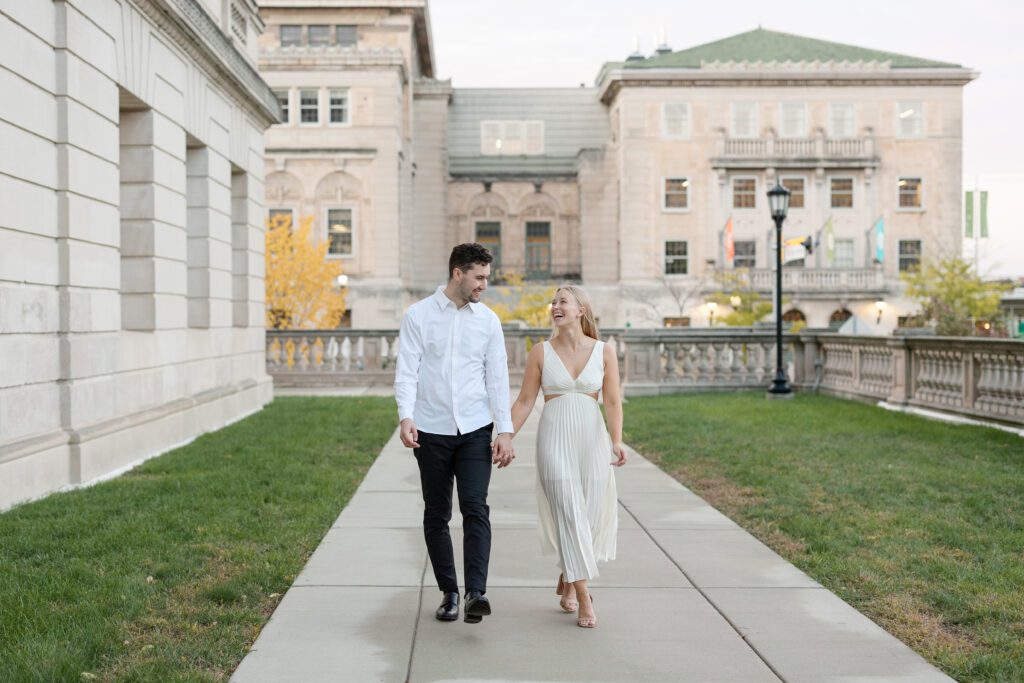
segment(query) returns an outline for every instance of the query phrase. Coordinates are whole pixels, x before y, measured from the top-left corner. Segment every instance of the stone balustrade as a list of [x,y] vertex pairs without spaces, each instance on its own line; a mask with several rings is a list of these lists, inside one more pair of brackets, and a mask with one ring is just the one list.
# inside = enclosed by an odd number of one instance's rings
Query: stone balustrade
[[[817,269],[807,268],[784,268],[783,273],[783,289],[786,293],[809,294],[850,294],[883,295],[887,292],[884,274],[881,269],[870,268],[850,269],[828,268]],[[761,292],[771,292],[774,285],[775,275],[771,269],[751,269],[747,271],[726,271],[738,276],[742,282]]]
[[718,143],[717,156],[722,158],[741,159],[764,159],[769,158],[792,159],[830,158],[837,159],[863,159],[874,155],[874,142],[871,136],[843,138],[832,138],[821,136],[798,138],[778,138],[770,135],[765,137],[753,138],[742,138],[720,137]]
[[[925,408],[1024,425],[1024,342],[1017,340],[929,337],[883,337],[806,333],[784,336],[786,371],[795,389]],[[631,396],[694,391],[758,390],[767,388],[775,370],[775,332],[764,328],[660,328],[603,330],[603,339],[615,349],[626,394]],[[398,347],[397,330],[267,331],[267,369],[278,386],[388,386],[393,383]],[[520,383],[530,347],[549,336],[547,329],[506,329],[505,336],[512,385]]]

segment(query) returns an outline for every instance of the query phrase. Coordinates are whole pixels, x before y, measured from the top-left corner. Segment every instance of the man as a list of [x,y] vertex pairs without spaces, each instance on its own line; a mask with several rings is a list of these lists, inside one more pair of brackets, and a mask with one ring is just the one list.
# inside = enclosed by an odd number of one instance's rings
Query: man
[[[424,534],[434,574],[443,598],[435,616],[442,621],[456,621],[459,611],[459,589],[448,523],[451,519],[453,478],[457,484],[460,510],[463,517],[465,594],[464,621],[477,624],[492,611],[486,592],[491,533],[486,499],[492,464],[505,468],[513,458],[508,369],[503,334],[498,317],[480,301],[490,275],[491,254],[478,243],[456,245],[450,254],[448,283],[431,296],[412,305],[405,314],[400,330],[395,386],[402,444],[413,449],[419,466],[424,505]],[[492,442],[492,432],[496,428],[499,435]]]

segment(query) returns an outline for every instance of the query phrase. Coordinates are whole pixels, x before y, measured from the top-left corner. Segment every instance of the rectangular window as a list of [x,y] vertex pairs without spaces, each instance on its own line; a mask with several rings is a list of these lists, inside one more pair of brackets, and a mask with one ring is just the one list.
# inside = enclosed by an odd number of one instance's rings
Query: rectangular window
[[734,241],[734,251],[733,268],[743,268],[752,269],[756,267],[756,242],[752,240],[746,241]]
[[732,103],[732,119],[731,136],[737,138],[753,138],[757,137],[757,128],[756,103],[750,102]]
[[834,260],[832,265],[837,268],[854,268],[854,240],[850,239],[836,239],[834,242]]
[[282,124],[290,124],[289,91],[287,90],[273,90],[274,94],[277,100],[282,113]]
[[298,25],[280,25],[280,44],[285,47],[290,46],[302,46],[302,26]]
[[688,103],[663,103],[662,132],[663,138],[688,138],[690,135],[690,109]]
[[921,240],[899,240],[898,245],[898,256],[899,260],[898,265],[900,272],[915,270],[920,267],[922,252],[922,244]]
[[905,101],[897,103],[897,137],[902,138],[920,138],[923,134],[923,106],[921,102],[912,102]]
[[782,138],[802,138],[807,136],[807,108],[805,103],[799,102],[782,102],[780,106],[780,133]]
[[331,89],[329,95],[329,120],[331,124],[348,124],[348,91],[345,89]]
[[898,180],[899,204],[900,209],[919,209],[923,207],[922,184],[922,179],[917,177],[900,177]]
[[331,36],[330,26],[325,25],[311,25],[307,27],[308,44],[311,46],[327,46],[330,44]]
[[526,275],[528,279],[547,279],[551,277],[551,222],[526,222],[526,229],[527,242],[526,247]]
[[294,226],[293,217],[293,213],[292,209],[286,208],[270,208],[268,211],[268,217],[272,225],[276,223],[277,221],[287,219],[290,225]]
[[833,138],[846,138],[853,137],[855,129],[854,118],[854,105],[851,103],[832,103],[829,107],[829,135]]
[[525,126],[523,121],[505,121],[502,128],[501,149],[501,154],[508,155],[523,155],[524,147]]
[[476,241],[488,249],[491,253],[493,257],[492,266],[492,272],[501,268],[501,226],[500,222],[494,221],[476,222]]
[[319,122],[319,91],[314,89],[304,90],[300,90],[300,124],[315,124]]
[[357,27],[353,25],[339,25],[335,27],[336,37],[336,44],[341,47],[351,47],[356,45],[358,36]]
[[687,241],[667,241],[665,244],[665,274],[670,275],[684,275],[688,273],[688,245]]
[[684,210],[688,209],[688,198],[689,180],[686,178],[665,178],[664,183],[663,210]]
[[544,121],[527,121],[525,124],[525,131],[526,139],[524,149],[525,155],[539,155],[544,153]]
[[482,155],[497,156],[543,155],[545,146],[545,128],[544,121],[534,120],[517,120],[499,121],[491,120],[480,122],[480,151]]
[[732,182],[733,208],[742,209],[751,209],[756,208],[756,179],[752,178],[733,178]]
[[334,256],[351,256],[353,252],[353,242],[352,238],[353,232],[352,209],[328,209],[327,214],[328,227],[327,231],[329,242],[328,254]]
[[832,178],[830,181],[830,206],[833,208],[853,208],[853,178]]
[[800,209],[805,208],[805,179],[800,177],[783,177],[781,180],[781,185],[790,191],[789,209]]

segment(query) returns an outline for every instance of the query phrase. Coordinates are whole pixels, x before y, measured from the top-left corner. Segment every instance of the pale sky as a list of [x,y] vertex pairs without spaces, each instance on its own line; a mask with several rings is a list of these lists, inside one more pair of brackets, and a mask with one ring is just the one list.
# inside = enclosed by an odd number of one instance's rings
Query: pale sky
[[[454,87],[568,87],[593,84],[602,62],[623,60],[632,50],[637,37],[643,54],[653,53],[659,31],[664,29],[668,45],[679,50],[762,27],[837,42],[961,64],[982,74],[964,89],[964,177],[973,184],[974,175],[1015,174],[1003,191],[1019,185],[1014,204],[1019,206],[1024,195],[1024,2],[1009,0],[977,0],[967,3],[932,0],[859,0],[845,3],[802,0],[714,0],[705,3],[680,0],[520,0],[502,3],[491,0],[430,0],[430,7],[438,78],[451,78]],[[1024,277],[1024,219],[1016,219],[1016,211],[1004,215],[1017,224],[991,225],[994,236],[998,238],[1001,261],[982,269]]]

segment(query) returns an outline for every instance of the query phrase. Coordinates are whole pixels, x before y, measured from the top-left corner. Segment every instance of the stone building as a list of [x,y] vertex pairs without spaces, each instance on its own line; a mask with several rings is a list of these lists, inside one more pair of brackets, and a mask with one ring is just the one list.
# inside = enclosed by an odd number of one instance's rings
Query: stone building
[[977,74],[956,64],[915,58],[760,29],[679,52],[662,45],[655,54],[604,64],[593,87],[541,89],[459,89],[436,79],[427,1],[352,3],[343,0],[268,0],[260,4],[268,29],[261,40],[260,68],[290,116],[267,132],[268,205],[272,210],[314,216],[318,233],[349,274],[351,322],[356,327],[395,327],[405,306],[443,281],[446,253],[452,244],[473,239],[493,247],[503,271],[520,273],[537,286],[563,280],[581,281],[591,290],[603,325],[708,325],[712,313],[704,303],[730,271],[768,300],[772,292],[774,248],[765,192],[778,181],[793,192],[784,238],[812,237],[818,251],[784,267],[787,317],[815,327],[838,326],[855,315],[862,331],[888,332],[914,305],[901,296],[900,272],[927,258],[959,253],[962,90]]
[[66,486],[93,481],[257,410],[271,399],[272,387],[264,365],[263,258],[263,131],[279,117],[276,99],[256,71],[257,37],[263,26],[253,0],[32,0],[0,1],[0,73],[4,95],[0,116],[0,400],[0,509]]

